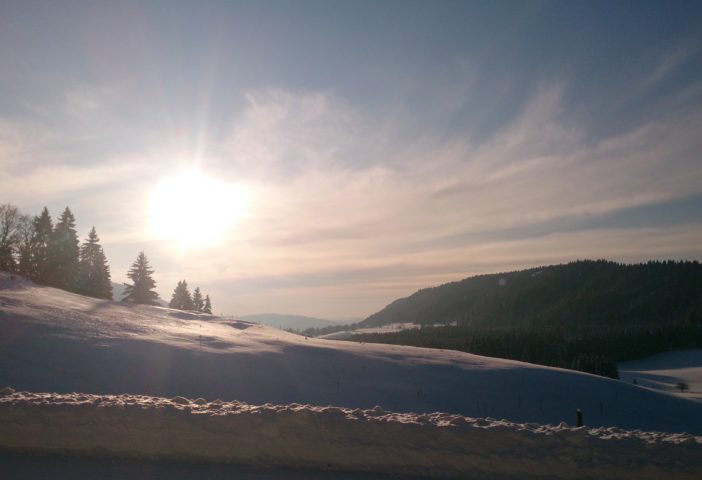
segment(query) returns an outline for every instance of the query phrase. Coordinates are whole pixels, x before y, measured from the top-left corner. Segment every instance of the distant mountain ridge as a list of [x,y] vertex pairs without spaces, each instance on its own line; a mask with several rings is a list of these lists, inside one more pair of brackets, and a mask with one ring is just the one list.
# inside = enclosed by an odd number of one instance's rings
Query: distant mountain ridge
[[382,332],[353,335],[352,341],[405,345],[463,351],[486,356],[504,358],[583,371],[618,379],[617,363],[673,350],[702,348],[702,268],[697,261],[675,262],[671,261],[629,265],[600,260],[576,262],[513,272],[479,276],[419,291],[409,297],[397,300],[359,324],[355,328],[374,327],[400,322],[418,323],[423,327],[387,333]]
[[338,322],[318,318],[299,315],[268,313],[256,314],[241,316],[242,320],[266,325],[281,329],[305,330],[311,328],[320,328],[329,326],[338,325]]
[[408,297],[399,299],[359,323],[357,327],[371,327],[400,322],[409,322],[426,325],[454,323],[461,326],[499,328],[528,328],[542,326],[652,324],[664,322],[702,322],[702,267],[698,261],[668,261],[629,265],[603,260],[584,260],[561,265],[555,265],[510,272],[476,276],[434,287],[420,290]]

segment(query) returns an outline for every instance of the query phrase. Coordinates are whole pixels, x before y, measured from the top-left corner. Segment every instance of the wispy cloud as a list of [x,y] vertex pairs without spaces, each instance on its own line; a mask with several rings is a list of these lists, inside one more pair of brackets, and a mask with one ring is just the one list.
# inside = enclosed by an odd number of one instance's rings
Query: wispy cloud
[[[238,303],[249,312],[272,296],[293,308],[295,294],[333,295],[341,308],[307,306],[306,313],[335,315],[367,313],[395,296],[426,285],[493,270],[595,256],[632,260],[697,250],[692,240],[700,232],[695,224],[668,229],[649,227],[646,222],[598,221],[635,208],[700,193],[702,166],[695,157],[702,146],[695,127],[702,120],[700,112],[643,121],[636,129],[594,143],[587,141],[581,127],[562,110],[562,85],[546,85],[535,93],[522,112],[482,143],[459,137],[446,141],[432,140],[432,132],[398,128],[412,124],[396,111],[383,114],[353,106],[330,92],[295,93],[279,89],[248,94],[245,109],[234,119],[228,136],[211,148],[200,167],[243,185],[251,192],[251,215],[235,228],[229,241],[213,250],[183,254],[148,237],[144,210],[150,187],[179,164],[169,147],[123,155],[103,156],[87,166],[49,152],[58,132],[50,134],[45,142],[32,142],[28,127],[6,121],[1,130],[5,192],[14,202],[33,205],[38,190],[44,203],[72,200],[72,207],[98,225],[119,276],[126,268],[134,249],[148,247],[159,265],[158,276],[164,287],[182,277],[206,279],[210,289],[229,289],[242,295]],[[88,96],[85,104],[78,96],[72,101],[83,115],[98,115],[101,107]],[[29,150],[46,161],[27,163],[23,170],[15,158],[26,158]],[[359,299],[353,312],[340,305],[352,304],[351,298]]]
[[[567,8],[545,14],[529,5],[510,16],[497,9],[462,2],[439,9],[409,7],[402,17],[389,5],[347,7],[379,20],[365,31],[350,27],[347,12],[308,17],[298,8],[279,6],[284,15],[222,3],[194,9],[175,4],[166,16],[158,4],[109,4],[85,8],[13,5],[0,20],[0,56],[7,67],[0,76],[0,200],[14,202],[31,214],[47,204],[55,216],[67,203],[75,211],[81,236],[94,224],[103,241],[116,281],[120,281],[139,250],[147,250],[164,296],[182,277],[215,295],[215,309],[242,313],[276,310],[322,316],[362,316],[415,289],[473,274],[590,257],[635,261],[661,257],[701,257],[699,201],[702,195],[702,135],[702,83],[698,80],[701,50],[691,32],[697,27],[681,7],[662,6],[680,34],[650,31],[651,18],[629,11],[624,22],[608,21],[620,14],[602,6],[584,9],[575,21]],[[160,180],[193,168],[249,193],[249,211],[219,246],[186,250],[149,234],[148,196]],[[184,222],[200,229],[202,219],[193,213]]]
[[[338,167],[343,162],[351,160],[347,157],[358,148],[358,144],[363,142],[365,135],[370,133],[365,119],[349,105],[331,93],[319,92],[295,94],[280,89],[246,94],[246,108],[236,120],[221,146],[228,168],[234,167],[236,172],[246,177],[275,178],[303,175],[310,170],[321,168]],[[356,165],[352,162],[345,165]]]
[[[590,230],[600,219],[638,207],[700,193],[702,170],[695,153],[702,147],[695,128],[701,117],[697,112],[671,119],[643,121],[637,129],[593,144],[586,141],[578,125],[571,122],[561,109],[561,87],[546,87],[530,100],[522,113],[488,141],[478,145],[459,140],[443,145],[427,145],[424,137],[414,144],[410,132],[381,151],[374,141],[365,149],[355,132],[368,131],[368,125],[394,121],[390,118],[370,119],[327,94],[259,93],[233,127],[232,152],[241,151],[244,158],[264,160],[248,171],[237,157],[233,171],[246,175],[255,194],[254,214],[235,235],[227,249],[229,267],[213,274],[234,289],[239,288],[252,298],[261,298],[242,285],[258,285],[264,292],[274,288],[276,298],[292,296],[300,290],[337,288],[352,297],[363,290],[377,302],[377,296],[406,293],[408,289],[473,273],[593,256],[629,260],[698,252],[693,239],[700,232],[696,224],[675,229],[649,228],[639,222],[619,231],[617,222],[606,222]],[[353,164],[344,145],[352,145],[365,162]],[[216,266],[205,263],[197,270],[215,272]],[[409,155],[401,162],[395,156]]]
[[110,106],[110,101],[115,92],[107,88],[77,87],[65,93],[63,110],[68,117],[83,122],[89,121]]
[[[663,124],[648,122],[631,132],[593,145],[583,142],[577,128],[560,119],[557,88],[536,96],[521,115],[487,143],[476,146],[462,141],[415,151],[406,161],[410,168],[396,168],[392,146],[381,152],[358,149],[371,165],[361,168],[349,168],[334,146],[348,141],[347,124],[332,133],[334,121],[324,123],[324,133],[316,139],[329,139],[329,146],[317,141],[314,162],[301,164],[293,175],[284,175],[290,158],[303,158],[309,135],[291,136],[265,155],[267,168],[281,173],[282,182],[267,176],[267,185],[260,185],[263,208],[262,218],[274,224],[278,234],[265,237],[270,240],[280,237],[290,240],[307,236],[305,232],[349,232],[354,225],[365,235],[370,226],[379,234],[393,230],[402,236],[423,235],[425,229],[433,236],[455,230],[494,228],[573,215],[602,214],[619,209],[696,193],[701,169],[693,153],[700,142],[694,130],[698,114]],[[262,122],[265,126],[265,137],[276,138],[290,133],[286,124],[280,132],[271,127],[272,122]],[[399,149],[404,155],[409,149],[403,146]],[[412,140],[397,139],[398,145]],[[257,139],[261,137],[246,130]]]

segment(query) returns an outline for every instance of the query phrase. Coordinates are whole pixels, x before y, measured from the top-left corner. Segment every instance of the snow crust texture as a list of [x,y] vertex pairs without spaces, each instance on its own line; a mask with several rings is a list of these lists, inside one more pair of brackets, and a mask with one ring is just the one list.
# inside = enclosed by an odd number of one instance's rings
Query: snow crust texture
[[423,414],[386,412],[382,408],[360,409],[303,405],[258,405],[177,397],[171,399],[137,395],[107,395],[16,392],[5,388],[0,397],[0,449],[53,451],[72,454],[203,460],[247,465],[415,475],[425,478],[452,478],[529,479],[533,478],[588,479],[698,479],[702,468],[702,437],[683,433],[676,434],[625,430],[618,428],[573,428],[563,423],[553,426],[439,413]]

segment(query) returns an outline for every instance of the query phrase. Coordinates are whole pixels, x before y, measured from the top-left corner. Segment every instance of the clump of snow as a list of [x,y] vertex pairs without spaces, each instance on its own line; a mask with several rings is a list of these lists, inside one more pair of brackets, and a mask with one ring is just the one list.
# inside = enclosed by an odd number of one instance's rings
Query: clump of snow
[[702,467],[702,438],[683,433],[674,434],[625,430],[617,428],[573,428],[564,423],[553,426],[435,412],[428,414],[386,412],[382,408],[356,409],[295,404],[282,405],[196,400],[179,397],[172,399],[135,395],[106,395],[15,392],[0,398],[0,448],[86,454],[95,453],[135,457],[191,459],[252,465],[417,475],[426,477],[497,478],[655,479],[668,478],[697,479]]

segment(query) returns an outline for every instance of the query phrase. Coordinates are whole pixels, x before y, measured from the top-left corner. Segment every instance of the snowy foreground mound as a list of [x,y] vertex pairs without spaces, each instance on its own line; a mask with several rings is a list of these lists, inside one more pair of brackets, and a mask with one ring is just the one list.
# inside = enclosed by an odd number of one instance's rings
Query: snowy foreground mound
[[0,449],[54,451],[71,454],[200,460],[250,465],[418,475],[423,477],[500,478],[698,479],[702,466],[702,438],[684,434],[667,434],[606,428],[594,429],[512,423],[504,420],[479,419],[444,413],[423,414],[385,412],[379,407],[363,410],[293,404],[256,406],[238,402],[191,400],[180,397],[169,399],[132,395],[102,396],[85,394],[13,393],[8,388],[0,399]]
[[[702,433],[702,401],[578,372],[451,351],[306,338],[261,325],[156,307],[132,305],[89,298],[42,286],[0,272],[0,386],[9,385],[18,390],[142,395],[236,400],[253,404],[289,404],[334,405],[351,408],[371,408],[377,405],[394,412],[448,412],[473,417],[505,418],[517,423],[574,424],[577,409],[582,409],[587,427],[615,426],[632,430]],[[430,437],[423,443],[436,444]]]

